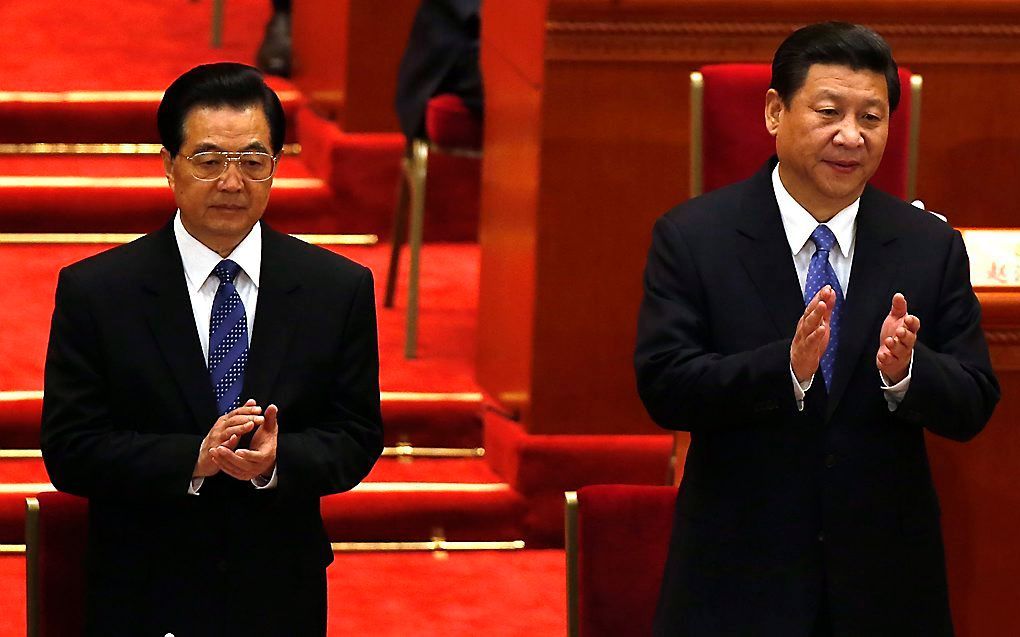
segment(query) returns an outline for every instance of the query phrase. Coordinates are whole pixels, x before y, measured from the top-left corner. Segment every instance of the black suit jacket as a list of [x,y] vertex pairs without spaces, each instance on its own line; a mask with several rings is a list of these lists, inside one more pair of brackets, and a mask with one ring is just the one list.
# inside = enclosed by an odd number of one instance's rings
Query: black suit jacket
[[425,137],[425,117],[428,100],[444,92],[458,95],[470,111],[480,120],[483,114],[483,88],[479,65],[479,15],[481,0],[422,0],[413,22],[407,45],[398,72],[395,100],[395,106],[402,131],[409,142],[414,138]]
[[[212,386],[200,346],[172,224],[156,232],[65,268],[60,274],[46,365],[41,450],[55,487],[90,499],[88,573],[90,622],[95,634],[289,634],[273,622],[296,612],[310,595],[324,608],[324,568],[333,560],[319,511],[319,496],[351,489],[370,471],[382,448],[374,294],[371,272],[351,261],[263,226],[262,273],[242,396],[279,407],[278,487],[264,491],[220,473],[206,480],[198,496],[186,494],[201,442],[218,416]],[[231,608],[230,600],[240,596],[242,604]]]
[[[836,636],[932,636],[952,634],[940,531],[940,514],[925,451],[924,430],[962,441],[981,431],[1000,395],[980,325],[980,307],[970,285],[968,262],[961,235],[937,218],[868,186],[862,195],[857,222],[855,253],[843,312],[840,340],[831,392],[817,376],[802,412],[796,408],[790,371],[790,344],[805,305],[771,182],[774,157],[753,178],[683,203],[657,221],[646,269],[635,359],[639,391],[650,414],[662,427],[692,432],[656,622],[657,635],[710,636],[749,635],[787,637],[809,635],[824,595]],[[888,409],[875,363],[880,327],[898,290],[921,323],[909,391],[895,412]]]

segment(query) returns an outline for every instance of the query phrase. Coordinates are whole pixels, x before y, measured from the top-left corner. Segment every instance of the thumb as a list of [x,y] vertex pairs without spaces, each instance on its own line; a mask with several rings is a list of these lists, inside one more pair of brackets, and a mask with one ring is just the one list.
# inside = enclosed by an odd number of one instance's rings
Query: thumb
[[897,292],[893,297],[891,306],[890,315],[896,318],[901,318],[905,316],[907,312],[907,303],[903,294]]
[[277,430],[277,424],[278,408],[275,404],[271,404],[267,408],[264,414],[264,422],[263,427],[266,429],[267,433],[275,433]]

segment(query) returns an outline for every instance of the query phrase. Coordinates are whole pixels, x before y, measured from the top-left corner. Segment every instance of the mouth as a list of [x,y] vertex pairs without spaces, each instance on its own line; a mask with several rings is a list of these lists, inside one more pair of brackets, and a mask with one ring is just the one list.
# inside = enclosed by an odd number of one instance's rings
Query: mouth
[[247,207],[239,204],[214,204],[209,207],[212,208],[231,211],[242,210]]
[[835,171],[842,174],[850,174],[860,167],[860,162],[845,160],[823,160],[824,163]]

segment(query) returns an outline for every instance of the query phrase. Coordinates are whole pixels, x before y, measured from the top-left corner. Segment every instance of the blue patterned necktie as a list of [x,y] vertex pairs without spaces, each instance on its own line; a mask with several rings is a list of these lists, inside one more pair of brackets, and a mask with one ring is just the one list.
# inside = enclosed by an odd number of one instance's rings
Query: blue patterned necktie
[[241,405],[241,394],[248,347],[247,320],[244,306],[234,284],[234,280],[241,268],[238,264],[230,260],[223,260],[212,271],[220,280],[214,299],[211,314],[208,365],[220,415],[224,414]]
[[831,313],[829,327],[830,335],[828,344],[819,365],[826,386],[831,387],[838,342],[840,315],[844,300],[844,295],[835,272],[829,261],[829,254],[836,242],[836,237],[826,225],[818,225],[810,237],[816,248],[809,265],[804,293],[805,306],[807,305],[824,286],[830,285],[836,293],[836,302]]

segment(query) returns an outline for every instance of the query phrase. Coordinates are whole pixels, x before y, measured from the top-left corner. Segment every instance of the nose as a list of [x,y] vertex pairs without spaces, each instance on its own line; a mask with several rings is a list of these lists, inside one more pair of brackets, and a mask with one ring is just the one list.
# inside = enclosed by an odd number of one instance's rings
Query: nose
[[839,146],[854,148],[863,145],[864,141],[860,126],[854,117],[848,116],[841,121],[838,129],[833,139],[833,143]]
[[217,186],[218,190],[228,192],[237,192],[243,189],[243,176],[238,165],[232,161],[227,161],[227,168],[217,181]]

